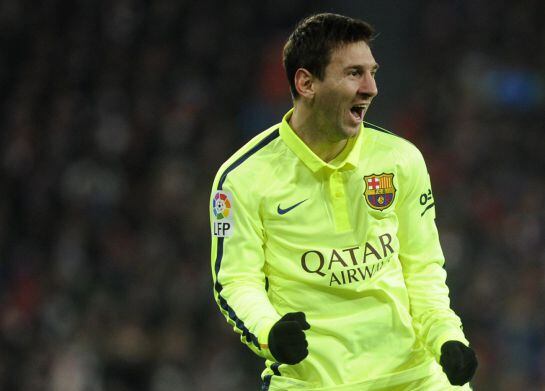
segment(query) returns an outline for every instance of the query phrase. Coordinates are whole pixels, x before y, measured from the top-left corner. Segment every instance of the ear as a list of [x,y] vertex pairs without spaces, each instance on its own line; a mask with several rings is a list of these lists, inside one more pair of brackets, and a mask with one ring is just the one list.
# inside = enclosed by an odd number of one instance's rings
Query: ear
[[296,72],[294,78],[295,83],[295,87],[300,96],[310,99],[312,99],[315,93],[314,88],[314,77],[309,71],[304,68],[299,68]]

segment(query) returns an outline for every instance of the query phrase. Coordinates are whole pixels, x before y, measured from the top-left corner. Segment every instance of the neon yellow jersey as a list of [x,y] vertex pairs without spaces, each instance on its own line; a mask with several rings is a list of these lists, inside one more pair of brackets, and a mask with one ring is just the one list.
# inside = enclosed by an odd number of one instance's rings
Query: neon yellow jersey
[[[443,256],[435,223],[434,201],[428,173],[422,155],[414,145],[384,130],[366,123],[338,157],[328,163],[323,162],[301,141],[288,124],[289,111],[281,123],[257,135],[222,165],[213,184],[210,207],[212,239],[211,259],[215,298],[222,312],[244,342],[256,353],[267,360],[263,376],[265,390],[365,390],[383,384],[385,390],[432,376],[439,376],[449,385],[438,364],[441,345],[448,340],[457,340],[469,345],[462,332],[460,319],[450,308]],[[271,326],[286,313],[303,311],[311,328],[306,332],[309,354],[300,364],[290,365],[277,363],[266,345]]]

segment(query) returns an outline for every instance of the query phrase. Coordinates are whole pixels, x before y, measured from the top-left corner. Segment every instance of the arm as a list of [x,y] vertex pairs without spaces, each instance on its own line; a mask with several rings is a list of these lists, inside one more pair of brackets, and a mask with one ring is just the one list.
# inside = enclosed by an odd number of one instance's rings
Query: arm
[[[281,318],[269,301],[265,287],[263,239],[263,229],[259,215],[259,206],[257,197],[248,196],[250,186],[242,184],[234,185],[229,178],[222,183],[217,176],[214,185],[210,205],[210,213],[212,236],[211,262],[214,287],[214,295],[222,313],[237,333],[241,334],[241,341],[259,356],[270,360],[274,360],[268,347],[268,336],[272,326]],[[219,190],[225,194],[229,203],[228,216],[216,215],[214,208],[214,199]]]
[[396,210],[399,218],[399,227],[398,236],[400,243],[400,259],[410,301],[410,309],[416,333],[439,362],[441,354],[441,347],[447,341],[452,340],[459,341],[468,346],[469,344],[463,333],[460,319],[450,308],[449,292],[446,282],[446,272],[443,267],[444,260],[435,223],[435,211],[429,176],[422,156],[418,150],[413,147],[410,153],[405,155],[407,160],[404,165],[404,171],[399,179],[401,196]]

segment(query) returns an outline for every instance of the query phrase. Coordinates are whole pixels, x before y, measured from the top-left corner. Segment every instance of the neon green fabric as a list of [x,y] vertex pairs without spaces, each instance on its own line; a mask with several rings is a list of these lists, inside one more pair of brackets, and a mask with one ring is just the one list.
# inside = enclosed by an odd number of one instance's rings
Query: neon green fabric
[[[436,228],[434,203],[429,177],[422,155],[415,146],[403,139],[369,124],[363,125],[357,137],[350,139],[342,153],[330,163],[323,162],[299,138],[288,124],[290,110],[281,123],[256,136],[225,162],[219,170],[213,185],[210,207],[212,238],[211,256],[215,298],[222,312],[244,343],[267,361],[262,377],[272,390],[354,389],[379,379],[387,378],[392,387],[434,375],[444,377],[437,363],[442,343],[448,340],[458,340],[468,345],[458,317],[450,308],[443,257]],[[277,364],[267,347],[267,338],[271,327],[284,313],[303,311],[312,329],[306,331],[310,355],[298,365]]]

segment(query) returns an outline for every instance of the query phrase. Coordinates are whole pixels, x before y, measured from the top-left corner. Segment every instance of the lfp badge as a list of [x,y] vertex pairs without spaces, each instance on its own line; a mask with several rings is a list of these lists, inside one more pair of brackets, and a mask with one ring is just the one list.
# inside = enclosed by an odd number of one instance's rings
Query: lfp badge
[[232,196],[228,192],[222,191],[217,191],[212,198],[212,211],[214,215],[213,228],[213,235],[217,237],[223,237],[232,236],[234,226]]
[[213,212],[216,218],[216,219],[220,220],[229,217],[230,212],[231,208],[231,203],[228,195],[225,192],[217,191],[212,201]]
[[364,179],[365,189],[364,196],[368,205],[375,210],[383,210],[390,206],[393,202],[395,197],[396,189],[394,186],[393,181],[394,174],[390,173],[383,173],[378,175],[374,174],[369,176],[365,176]]

